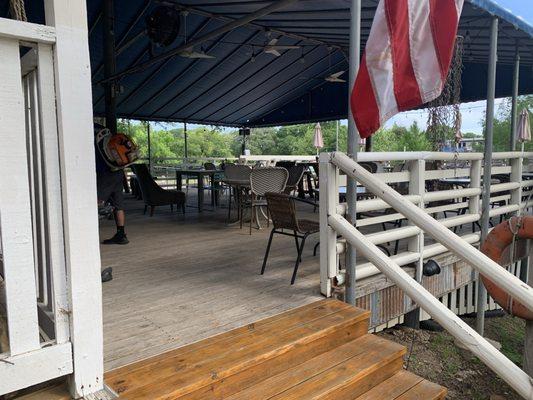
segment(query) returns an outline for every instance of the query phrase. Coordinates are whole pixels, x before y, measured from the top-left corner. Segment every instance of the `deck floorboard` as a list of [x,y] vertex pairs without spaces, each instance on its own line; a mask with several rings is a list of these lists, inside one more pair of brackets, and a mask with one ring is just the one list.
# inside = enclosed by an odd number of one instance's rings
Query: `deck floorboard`
[[[143,203],[127,196],[127,216],[126,228],[130,244],[124,246],[112,245],[101,245],[102,267],[113,267],[114,280],[103,285],[104,331],[104,354],[106,371],[180,347],[320,299],[319,286],[319,258],[311,256],[313,247],[318,240],[318,234],[309,240],[295,285],[289,285],[295,258],[295,244],[291,238],[281,237],[275,238],[265,276],[259,273],[270,229],[255,230],[249,235],[247,226],[241,230],[238,226],[225,226],[226,208],[215,211],[206,210],[201,214],[188,207],[186,215],[171,213],[169,207],[158,207],[153,218],[143,214]],[[100,226],[100,236],[103,240],[114,233],[114,221],[102,220]],[[318,219],[318,213],[313,214],[311,208],[308,216]],[[193,197],[188,203],[196,202]]]

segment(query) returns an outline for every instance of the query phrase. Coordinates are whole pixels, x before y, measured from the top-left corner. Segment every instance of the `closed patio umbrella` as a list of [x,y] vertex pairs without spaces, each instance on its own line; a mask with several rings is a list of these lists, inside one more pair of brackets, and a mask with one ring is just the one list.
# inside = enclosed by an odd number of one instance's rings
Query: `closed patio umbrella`
[[531,141],[531,133],[529,121],[529,114],[527,109],[523,109],[519,117],[517,135],[517,139],[521,144],[522,152],[524,149],[524,143],[527,141]]
[[320,148],[324,147],[324,146],[321,127],[320,124],[321,123],[317,123],[315,127],[314,138],[314,147],[315,147],[317,151],[317,156]]

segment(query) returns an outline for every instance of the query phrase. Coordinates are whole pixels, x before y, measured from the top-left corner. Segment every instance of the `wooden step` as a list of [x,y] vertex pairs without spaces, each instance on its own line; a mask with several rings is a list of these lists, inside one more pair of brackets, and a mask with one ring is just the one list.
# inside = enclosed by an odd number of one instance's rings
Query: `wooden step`
[[132,400],[137,399],[216,399],[223,398],[254,385],[259,379],[264,380],[365,335],[368,329],[368,320],[369,312],[355,308],[334,300],[323,300],[222,334],[107,373],[105,377],[106,383],[122,397]]
[[347,343],[276,375],[231,396],[226,400],[234,400],[299,399],[303,400],[320,399],[352,400],[354,397],[367,391],[377,384],[391,377],[402,368],[405,351],[405,347],[378,337],[368,334],[358,339]]
[[383,400],[441,400],[446,397],[447,391],[444,387],[428,381],[405,370],[402,370],[373,388],[361,396],[352,398],[354,400],[374,400],[378,399]]

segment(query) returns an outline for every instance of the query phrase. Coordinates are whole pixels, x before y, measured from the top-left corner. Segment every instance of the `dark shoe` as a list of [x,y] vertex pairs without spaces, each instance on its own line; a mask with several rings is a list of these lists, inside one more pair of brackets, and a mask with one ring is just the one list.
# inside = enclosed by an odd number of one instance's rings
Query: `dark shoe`
[[101,282],[104,283],[112,280],[113,278],[112,271],[112,267],[107,267],[109,268],[105,268],[101,273]]
[[104,240],[103,243],[104,244],[108,245],[109,244],[117,244],[124,245],[129,243],[129,241],[124,233],[119,233],[117,232],[112,238]]

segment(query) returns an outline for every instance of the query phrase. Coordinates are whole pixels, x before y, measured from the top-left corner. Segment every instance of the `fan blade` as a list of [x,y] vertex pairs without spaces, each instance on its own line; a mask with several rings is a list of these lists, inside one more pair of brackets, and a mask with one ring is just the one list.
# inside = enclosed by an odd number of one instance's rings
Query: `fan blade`
[[281,53],[276,50],[277,49],[271,48],[265,49],[265,53],[273,55],[277,57],[281,56]]
[[277,45],[273,46],[268,46],[269,49],[282,50],[299,49],[300,49],[300,46],[290,45]]
[[334,73],[333,72],[330,76],[333,78],[337,78],[344,74],[346,72],[344,70]]
[[275,44],[279,41],[277,40],[279,39],[275,38],[271,40],[270,40],[267,46],[272,46],[277,45]]
[[203,52],[189,51],[185,51],[178,54],[180,55],[180,56],[185,58],[196,59],[212,59],[216,58],[216,57],[209,55]]

